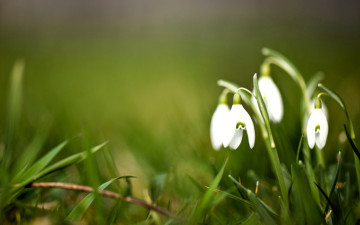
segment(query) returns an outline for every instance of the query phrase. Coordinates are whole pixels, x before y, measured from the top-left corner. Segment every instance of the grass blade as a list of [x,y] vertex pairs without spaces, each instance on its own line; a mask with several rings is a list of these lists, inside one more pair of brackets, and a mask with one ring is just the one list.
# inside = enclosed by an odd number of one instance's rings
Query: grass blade
[[19,121],[22,93],[22,85],[23,75],[25,64],[23,60],[17,60],[14,65],[11,75],[10,82],[9,97],[7,117],[5,147],[5,151],[4,155],[2,159],[2,163],[4,168],[8,168],[8,167],[12,160],[13,150],[14,135]]
[[258,83],[257,75],[255,74],[253,78],[253,82],[256,96],[257,103],[263,120],[265,124],[265,126],[269,136],[269,140],[272,148],[275,148],[275,144],[270,126],[269,117],[264,101],[259,88]]
[[251,205],[250,201],[244,199],[232,194],[228,192],[217,189],[215,189],[214,192],[217,193],[221,193],[225,195],[227,197],[243,203],[247,205],[247,206],[251,206]]
[[263,224],[258,214],[253,212],[254,213],[249,214],[251,215],[247,217],[246,220],[241,223],[243,225],[261,225]]
[[[31,182],[33,182],[51,173],[64,168],[68,167],[72,165],[80,162],[87,158],[88,154],[88,151],[83,151],[83,152],[75,154],[64,159],[46,168],[34,177]],[[107,144],[107,142],[105,142],[101,144],[92,148],[89,152],[94,153],[101,149],[101,148]]]
[[[70,221],[79,220],[81,219],[88,208],[94,200],[95,198],[95,193],[90,193],[80,201],[77,205],[70,213],[66,218],[65,220]],[[98,187],[98,191],[101,191],[107,188],[110,184],[116,180],[124,178],[133,178],[133,176],[119,176],[121,177],[114,178],[102,184]]]
[[352,121],[351,120],[347,109],[344,102],[340,96],[334,91],[328,87],[321,83],[319,83],[318,86],[319,87],[323,89],[328,95],[338,103],[343,110],[346,116],[348,122],[350,135],[351,139],[355,140],[355,134]]
[[235,179],[230,175],[229,174],[229,178],[233,181],[234,185],[238,186],[240,189],[246,192],[248,198],[252,204],[253,207],[252,207],[255,212],[257,212],[266,224],[274,225],[277,224],[273,218],[272,218],[268,212],[274,213],[276,214],[273,210],[264,203],[260,201],[256,195],[250,190],[246,188],[242,185]]
[[[332,209],[332,210],[334,213],[335,219],[337,216],[337,210],[334,205],[331,201],[329,197],[327,196],[325,192],[320,186],[321,185],[319,185],[315,183],[315,184],[318,188],[320,192],[325,198],[327,202],[327,206],[330,205],[330,206]],[[325,216],[327,211],[327,210],[325,210],[324,213]]]
[[304,134],[302,134],[299,142],[297,150],[296,159],[295,163],[298,163],[301,150],[303,142]]
[[348,131],[347,127],[344,123],[344,127],[346,135],[346,136],[354,152],[360,161],[360,153],[356,145],[350,136],[349,132]]
[[158,198],[161,192],[167,175],[166,173],[161,173],[163,174],[160,174],[151,179],[150,184],[150,195],[152,202],[155,202]]
[[[329,199],[331,199],[333,194],[335,190],[336,184],[339,176],[341,165],[341,152],[339,152],[338,155],[338,162],[336,174],[334,178],[334,181],[333,181],[329,195]],[[328,210],[329,206],[329,201],[325,208],[324,212],[325,214]]]
[[66,140],[61,143],[52,149],[44,156],[40,159],[32,166],[27,170],[23,174],[19,173],[14,177],[12,184],[16,184],[24,180],[23,183],[28,183],[29,180],[32,180],[33,176],[37,174],[50,163],[53,158],[67,145],[68,141]]
[[214,191],[218,186],[223,175],[225,168],[226,165],[228,161],[229,156],[227,156],[220,170],[216,176],[213,180],[209,187],[205,192],[195,212],[195,216],[198,217],[203,216],[209,207],[209,206],[211,202],[211,198],[213,197],[214,193]]

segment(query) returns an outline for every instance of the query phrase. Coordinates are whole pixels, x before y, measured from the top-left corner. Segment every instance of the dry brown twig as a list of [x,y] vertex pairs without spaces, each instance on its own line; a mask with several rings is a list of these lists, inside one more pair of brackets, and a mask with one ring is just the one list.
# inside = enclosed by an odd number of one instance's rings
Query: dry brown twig
[[[105,190],[99,190],[98,193],[99,194],[105,197],[107,197],[121,200],[122,201],[136,205],[152,210],[169,218],[174,219],[179,221],[183,221],[175,215],[164,209],[148,203],[142,200],[138,199],[128,196],[123,196],[117,193]],[[93,188],[89,186],[80,185],[76,184],[59,182],[34,182],[36,183],[32,183],[27,187],[38,188],[57,188],[85,192],[90,193],[95,192]]]

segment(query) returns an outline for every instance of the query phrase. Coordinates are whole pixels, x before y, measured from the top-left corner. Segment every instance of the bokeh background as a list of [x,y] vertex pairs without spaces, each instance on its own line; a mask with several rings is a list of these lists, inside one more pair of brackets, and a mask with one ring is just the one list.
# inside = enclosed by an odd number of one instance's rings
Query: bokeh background
[[[324,83],[338,92],[343,98],[354,121],[356,133],[360,133],[360,9],[360,2],[352,0],[338,1],[333,0],[307,1],[224,1],[126,0],[57,1],[53,0],[16,1],[0,0],[0,126],[5,127],[9,75],[16,59],[22,59],[26,62],[21,122],[17,137],[19,149],[27,145],[38,130],[51,124],[43,151],[65,139],[81,134],[93,145],[106,140],[110,141],[107,148],[116,163],[119,175],[134,175],[133,186],[135,195],[141,197],[151,178],[162,173],[176,174],[168,179],[174,185],[166,193],[186,196],[195,194],[189,174],[201,184],[207,185],[229,151],[214,152],[211,147],[209,136],[209,122],[222,90],[216,84],[217,79],[227,79],[252,90],[252,75],[257,72],[263,59],[261,48],[267,47],[277,50],[289,58],[299,69],[307,80],[317,72],[322,71],[326,76]],[[289,136],[294,149],[280,149],[280,153],[295,151],[300,135],[299,103],[300,91],[291,79],[279,69],[273,68],[273,76],[283,95],[285,107],[285,116],[280,128]],[[237,151],[230,152],[231,156],[227,170],[235,176],[241,176],[245,178],[250,168],[257,174],[272,175],[263,145],[258,137],[254,150],[249,150],[246,140]],[[338,136],[343,129],[345,118],[338,106],[328,98],[326,102],[330,116],[330,132],[325,157],[328,162],[334,161]],[[111,178],[106,171],[105,161],[98,156],[98,173],[104,177]],[[76,141],[63,155],[81,150],[82,141]],[[71,169],[66,176],[75,177],[81,173]],[[79,177],[80,183],[87,183]]]

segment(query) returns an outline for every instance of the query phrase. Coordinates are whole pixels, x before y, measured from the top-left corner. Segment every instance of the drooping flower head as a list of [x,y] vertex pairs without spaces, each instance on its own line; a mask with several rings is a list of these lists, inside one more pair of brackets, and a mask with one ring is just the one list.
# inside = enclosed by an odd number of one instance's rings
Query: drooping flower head
[[[270,76],[261,76],[258,81],[259,89],[264,100],[270,119],[275,122],[279,122],[282,120],[283,114],[283,104],[280,92],[278,88]],[[252,100],[254,105],[256,105],[256,100],[254,97]]]
[[225,127],[224,137],[223,141],[224,147],[229,147],[234,150],[238,148],[242,140],[243,135],[243,131],[246,130],[250,147],[253,148],[255,141],[255,131],[253,123],[251,117],[240,103],[241,99],[240,95],[237,92],[234,96],[234,102],[229,113]]
[[223,139],[225,127],[225,124],[230,110],[228,105],[224,103],[219,103],[213,115],[211,120],[210,131],[211,142],[212,146],[215,150],[219,150],[223,144]]
[[312,149],[314,147],[315,143],[319,149],[321,149],[325,146],[327,138],[328,132],[328,123],[326,117],[323,110],[322,109],[320,100],[319,99],[315,101],[315,109],[313,109],[311,114],[308,120],[307,127],[307,138],[309,147]]

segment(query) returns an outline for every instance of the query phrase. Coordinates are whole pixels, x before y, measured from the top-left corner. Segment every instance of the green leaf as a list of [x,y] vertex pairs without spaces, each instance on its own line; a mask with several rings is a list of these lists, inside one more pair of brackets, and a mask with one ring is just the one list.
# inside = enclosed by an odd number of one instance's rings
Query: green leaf
[[300,77],[300,73],[293,63],[290,60],[280,53],[272,49],[268,48],[263,48],[262,51],[263,55],[268,56],[275,59],[277,61],[277,65],[284,70],[297,82],[301,79],[303,79],[301,75]]
[[251,206],[251,203],[247,200],[246,200],[243,198],[241,198],[228,192],[217,189],[215,189],[214,192],[217,193],[221,193],[225,195],[227,197],[243,203],[249,206]]
[[324,73],[320,72],[317,73],[313,76],[311,77],[307,83],[307,87],[306,92],[307,90],[307,95],[311,97],[316,89],[318,85],[319,82],[324,79]]
[[[179,215],[186,210],[191,203],[192,199],[190,198],[187,199],[187,200],[181,208],[176,214],[177,215]],[[177,222],[173,219],[170,219],[163,225],[180,224]]]
[[[75,154],[57,162],[51,165],[43,170],[33,178],[31,182],[33,182],[45,176],[58,170],[63,169],[72,165],[80,162],[87,158],[88,154],[88,151],[83,151],[83,152]],[[105,142],[101,144],[92,148],[89,152],[94,153],[101,149],[101,148],[107,144],[107,142]]]
[[262,118],[265,124],[266,129],[268,133],[270,143],[272,148],[275,148],[275,144],[270,126],[269,117],[265,104],[265,103],[262,97],[261,93],[259,89],[257,76],[256,73],[253,77],[253,83],[255,91],[256,98]]
[[292,178],[293,182],[291,190],[292,202],[292,214],[293,214],[297,224],[321,224],[324,222],[324,218],[317,203],[312,194],[311,188],[309,183],[309,179],[305,171],[304,165],[300,163],[301,164],[292,164],[291,169]]
[[230,175],[229,176],[229,177],[238,188],[245,192],[248,198],[252,204],[252,209],[259,214],[259,215],[266,224],[274,225],[277,224],[274,219],[270,216],[269,212],[275,215],[277,215],[274,210],[273,210],[263,202],[250,190],[246,188]]
[[28,183],[37,174],[50,163],[53,158],[67,145],[68,141],[66,140],[61,143],[52,149],[44,156],[40,159],[32,166],[23,173],[18,173],[14,178],[12,184],[16,184],[22,181],[22,183]]
[[21,174],[19,171],[23,169],[24,167],[32,165],[37,158],[38,154],[42,149],[48,135],[50,124],[48,119],[46,119],[42,124],[38,125],[40,127],[39,128],[36,134],[33,139],[26,147],[19,156],[14,162],[14,164],[12,176],[13,177],[20,173]]
[[320,195],[320,194],[315,184],[317,181],[315,175],[315,173],[312,166],[311,157],[311,153],[309,148],[308,145],[304,145],[303,148],[303,156],[305,163],[305,168],[309,182],[310,187],[313,198],[316,202],[319,207],[321,206]]
[[14,150],[13,148],[15,132],[17,131],[17,127],[19,122],[21,107],[22,95],[22,91],[23,75],[25,66],[25,62],[22,60],[17,60],[14,65],[11,75],[10,80],[10,84],[8,104],[8,109],[6,122],[5,145],[5,151],[2,160],[1,159],[4,168],[8,168],[8,167],[13,159]]
[[297,150],[296,159],[295,163],[298,163],[300,154],[303,141],[304,135],[305,134],[302,134],[299,142]]
[[[327,204],[328,206],[329,204],[332,209],[334,213],[335,219],[337,216],[337,210],[333,203],[332,203],[330,199],[326,194],[324,190],[319,186],[321,185],[316,184],[316,185],[320,192],[325,198],[327,202]],[[324,213],[325,216],[326,214],[327,209]]]
[[323,89],[332,99],[336,101],[343,110],[346,116],[348,122],[350,135],[351,139],[355,140],[355,134],[352,121],[351,120],[348,112],[344,102],[340,96],[334,91],[328,87],[321,83],[319,83],[318,86],[319,87]]
[[[6,204],[5,205],[12,201],[12,200],[18,196],[20,190],[27,185],[45,176],[58,170],[63,169],[74,164],[78,163],[87,158],[88,154],[88,151],[83,151],[83,152],[75,154],[57,162],[47,167],[35,175],[18,184],[10,190],[9,196],[6,200]],[[94,153],[96,152],[104,146],[107,142],[105,142],[101,144],[92,148],[90,153]]]
[[299,71],[292,62],[283,55],[280,53],[274,50],[268,48],[264,48],[263,47],[262,52],[265,56],[268,56],[264,61],[261,66],[261,75],[270,75],[270,64],[273,64],[278,66],[286,72],[298,85],[301,91],[303,100],[304,102],[307,113],[310,113],[310,97],[307,93],[306,84],[303,77]]
[[360,161],[360,153],[356,145],[352,139],[351,138],[347,128],[345,124],[344,123],[344,127],[346,135],[346,136],[354,152]]
[[162,190],[163,186],[164,183],[167,175],[168,174],[164,173],[159,175],[158,175],[151,179],[150,184],[150,196],[153,202],[155,202],[158,198]]
[[[331,199],[333,194],[335,190],[336,185],[339,175],[341,167],[341,162],[342,158],[341,156],[341,152],[339,152],[338,155],[338,162],[337,167],[336,174],[333,181],[330,191],[329,195],[329,199]],[[329,206],[329,201],[325,208],[324,212],[325,214],[328,210]],[[335,210],[337,209],[333,209],[334,213],[336,212]]]
[[227,156],[220,170],[212,182],[209,187],[204,194],[195,212],[196,216],[202,216],[206,211],[211,203],[211,198],[213,197],[214,191],[218,186],[222,177],[229,157]]
[[[74,208],[66,218],[65,220],[69,221],[80,220],[83,216],[86,211],[94,200],[95,198],[95,193],[90,193],[79,202],[75,208],[74,206]],[[133,176],[119,176],[121,177],[114,178],[102,184],[98,187],[98,191],[101,191],[107,188],[110,184],[116,180],[124,178],[133,178]]]
[[253,77],[253,83],[255,91],[256,98],[260,111],[261,114],[263,118],[268,135],[268,140],[265,139],[265,143],[266,143],[272,165],[277,178],[279,183],[281,193],[286,205],[288,205],[287,192],[287,190],[283,174],[281,169],[280,162],[272,133],[270,125],[268,113],[263,99],[261,93],[259,89],[257,75],[256,73]]
[[240,224],[242,225],[260,225],[264,224],[260,219],[259,215],[258,214],[253,212],[254,213],[252,213],[246,218],[247,219]]

